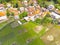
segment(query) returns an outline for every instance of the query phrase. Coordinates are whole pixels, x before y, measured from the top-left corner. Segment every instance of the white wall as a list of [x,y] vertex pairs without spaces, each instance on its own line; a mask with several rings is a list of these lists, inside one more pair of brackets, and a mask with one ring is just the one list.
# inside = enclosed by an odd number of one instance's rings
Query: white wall
[[2,16],[1,15],[0,20],[6,20],[7,18],[7,16]]

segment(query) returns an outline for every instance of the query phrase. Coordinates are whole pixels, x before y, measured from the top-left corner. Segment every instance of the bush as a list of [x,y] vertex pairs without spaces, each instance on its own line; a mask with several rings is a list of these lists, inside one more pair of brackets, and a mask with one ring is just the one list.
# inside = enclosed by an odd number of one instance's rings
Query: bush
[[20,19],[21,19],[27,16],[27,12],[22,12],[24,13],[19,14]]
[[59,4],[55,4],[55,7],[58,9],[60,9],[60,5]]
[[34,22],[37,24],[41,24],[41,19],[37,18]]
[[18,3],[16,3],[12,6],[15,8],[18,8]]
[[46,15],[42,20],[41,23],[43,24],[47,24],[52,22],[52,18]]
[[9,11],[7,9],[6,13],[7,12],[6,14],[8,18],[10,15]]
[[25,20],[19,20],[23,23],[28,22]]

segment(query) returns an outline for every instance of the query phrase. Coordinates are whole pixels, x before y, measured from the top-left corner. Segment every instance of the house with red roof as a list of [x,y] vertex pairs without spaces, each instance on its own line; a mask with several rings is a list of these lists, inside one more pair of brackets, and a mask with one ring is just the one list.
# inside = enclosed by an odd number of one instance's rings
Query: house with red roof
[[15,19],[19,19],[19,10],[18,12],[17,8],[13,8],[9,9],[10,14],[11,12],[14,13],[14,17]]

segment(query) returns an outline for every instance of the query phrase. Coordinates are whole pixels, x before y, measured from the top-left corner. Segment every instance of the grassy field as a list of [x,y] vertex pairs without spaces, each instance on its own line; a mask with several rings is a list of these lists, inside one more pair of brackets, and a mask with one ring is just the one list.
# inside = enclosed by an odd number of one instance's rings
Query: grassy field
[[[45,42],[46,45],[58,45],[59,44],[60,45],[60,25],[54,25],[53,28],[49,29],[49,31],[48,31],[43,35],[41,39]],[[47,36],[50,35],[52,35],[54,38],[54,40],[52,41],[47,40]]]
[[7,24],[6,20],[5,22],[0,23],[0,28],[1,28],[5,25]]
[[[38,34],[37,35],[35,31],[34,33],[34,27],[38,25],[32,22],[28,22],[28,23],[21,25],[18,26],[14,28],[12,28],[10,24],[9,24],[0,31],[0,44],[3,45],[10,45],[14,44],[19,45],[46,45],[44,43],[40,38],[40,33],[41,35],[45,32],[43,31],[42,31]],[[27,42],[28,41],[30,42]]]

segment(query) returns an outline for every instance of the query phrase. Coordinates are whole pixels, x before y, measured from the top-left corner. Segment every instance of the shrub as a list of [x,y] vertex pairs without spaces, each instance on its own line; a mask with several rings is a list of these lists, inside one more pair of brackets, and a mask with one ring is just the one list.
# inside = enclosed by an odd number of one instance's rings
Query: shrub
[[27,12],[22,12],[24,13],[19,14],[20,19],[21,19],[27,16]]

